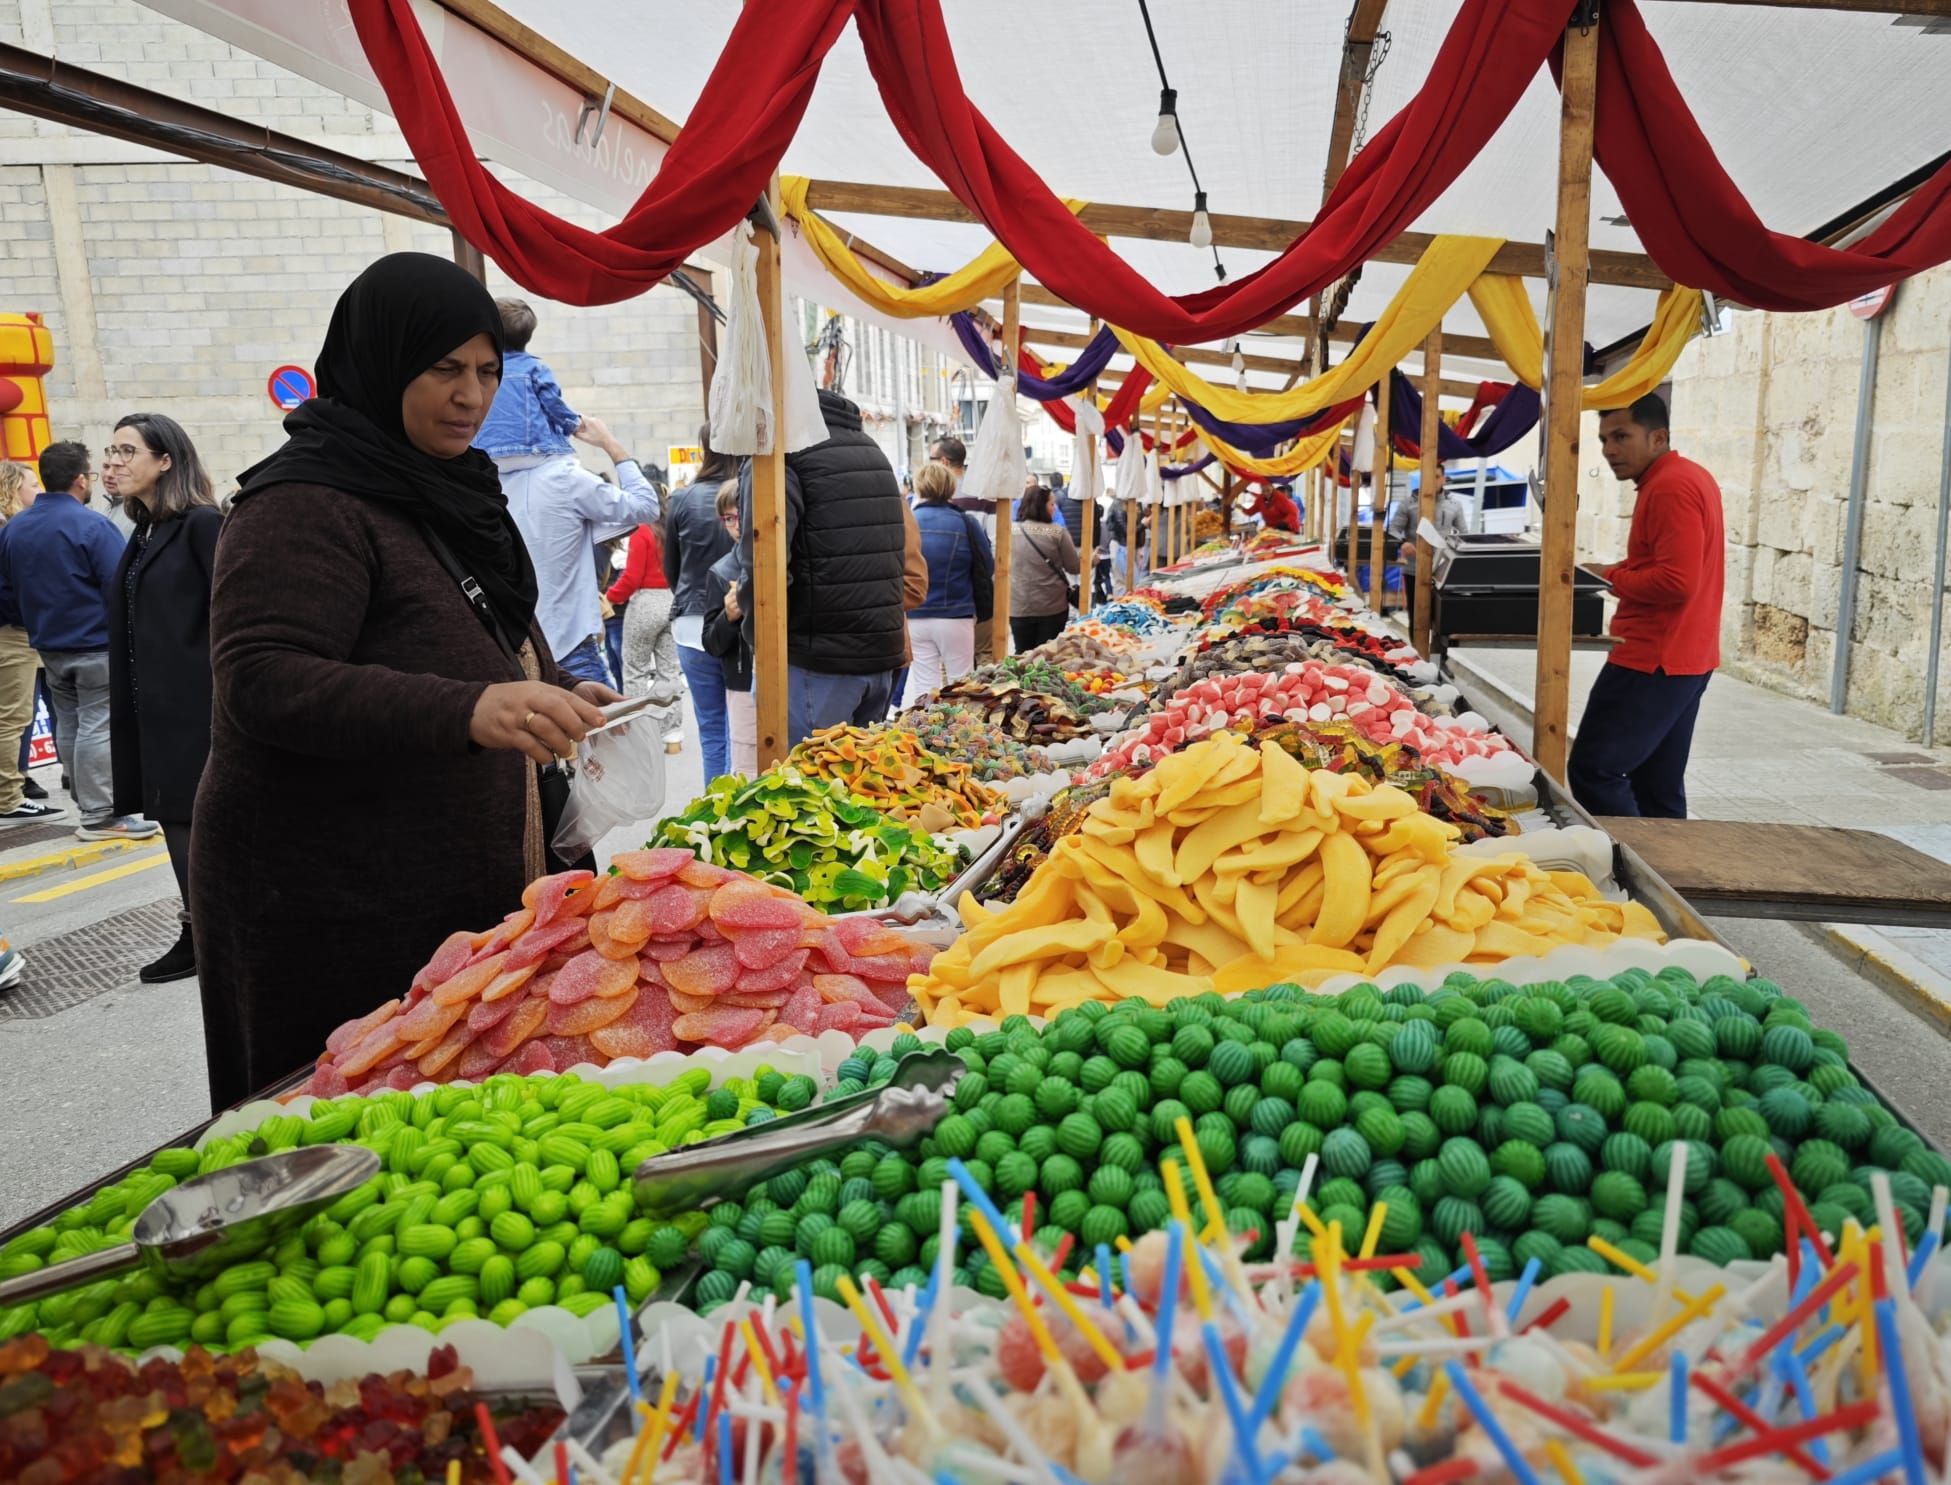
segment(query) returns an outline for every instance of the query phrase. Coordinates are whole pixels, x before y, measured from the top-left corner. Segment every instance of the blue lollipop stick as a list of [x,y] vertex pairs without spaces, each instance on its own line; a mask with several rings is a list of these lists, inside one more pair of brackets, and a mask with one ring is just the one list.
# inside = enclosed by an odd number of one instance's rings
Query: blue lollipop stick
[[1887,1298],[1874,1302],[1880,1356],[1887,1374],[1887,1382],[1897,1425],[1906,1485],[1926,1485],[1925,1465],[1904,1358],[1896,1323],[1894,1300]]

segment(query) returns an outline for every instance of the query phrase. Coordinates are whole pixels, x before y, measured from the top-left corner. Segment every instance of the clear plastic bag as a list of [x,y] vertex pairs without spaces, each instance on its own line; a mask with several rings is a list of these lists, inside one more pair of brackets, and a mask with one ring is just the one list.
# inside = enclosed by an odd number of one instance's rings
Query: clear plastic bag
[[574,860],[591,851],[603,836],[616,828],[654,821],[662,807],[666,793],[663,732],[668,712],[651,707],[622,722],[591,734],[579,744],[571,778],[569,799],[553,835],[552,846],[559,859]]

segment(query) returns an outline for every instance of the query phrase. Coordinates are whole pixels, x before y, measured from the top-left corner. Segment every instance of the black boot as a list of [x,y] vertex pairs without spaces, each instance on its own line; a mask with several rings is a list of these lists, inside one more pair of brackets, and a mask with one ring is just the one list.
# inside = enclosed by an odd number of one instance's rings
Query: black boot
[[138,979],[146,984],[163,984],[194,976],[196,972],[196,957],[191,927],[187,923],[182,926],[178,941],[161,958],[139,969]]

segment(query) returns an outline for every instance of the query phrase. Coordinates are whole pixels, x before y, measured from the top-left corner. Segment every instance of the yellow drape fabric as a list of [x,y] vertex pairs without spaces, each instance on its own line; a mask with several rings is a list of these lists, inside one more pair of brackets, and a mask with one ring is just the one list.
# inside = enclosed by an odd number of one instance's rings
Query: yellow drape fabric
[[[807,205],[808,178],[782,175],[780,179],[782,203],[788,216],[799,225],[805,240],[821,263],[860,300],[882,313],[901,318],[933,318],[972,308],[997,295],[1020,274],[1020,265],[1000,243],[993,241],[969,263],[933,283],[911,288],[896,287],[866,269],[845,238]],[[1075,214],[1087,203],[1070,199],[1065,203]]]
[[1341,364],[1287,391],[1247,393],[1207,381],[1173,358],[1161,344],[1113,327],[1122,345],[1164,385],[1225,421],[1259,425],[1299,418],[1364,392],[1405,356],[1417,350],[1453,304],[1463,297],[1504,242],[1497,238],[1438,236],[1366,336]]
[[[1653,323],[1627,363],[1610,377],[1584,388],[1583,405],[1588,411],[1621,407],[1656,389],[1665,380],[1686,344],[1700,329],[1703,303],[1700,291],[1676,285],[1661,293]],[[1522,279],[1486,274],[1470,286],[1469,295],[1498,353],[1521,382],[1538,390],[1543,386],[1543,334]]]

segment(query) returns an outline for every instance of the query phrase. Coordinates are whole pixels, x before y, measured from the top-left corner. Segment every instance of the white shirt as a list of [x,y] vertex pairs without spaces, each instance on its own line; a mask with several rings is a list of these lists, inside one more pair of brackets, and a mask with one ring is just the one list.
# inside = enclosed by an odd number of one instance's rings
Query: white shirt
[[659,516],[659,499],[634,458],[616,465],[617,484],[609,484],[582,466],[573,454],[538,459],[499,460],[500,482],[536,570],[538,585],[537,619],[553,654],[559,658],[602,630],[601,598],[592,548]]

